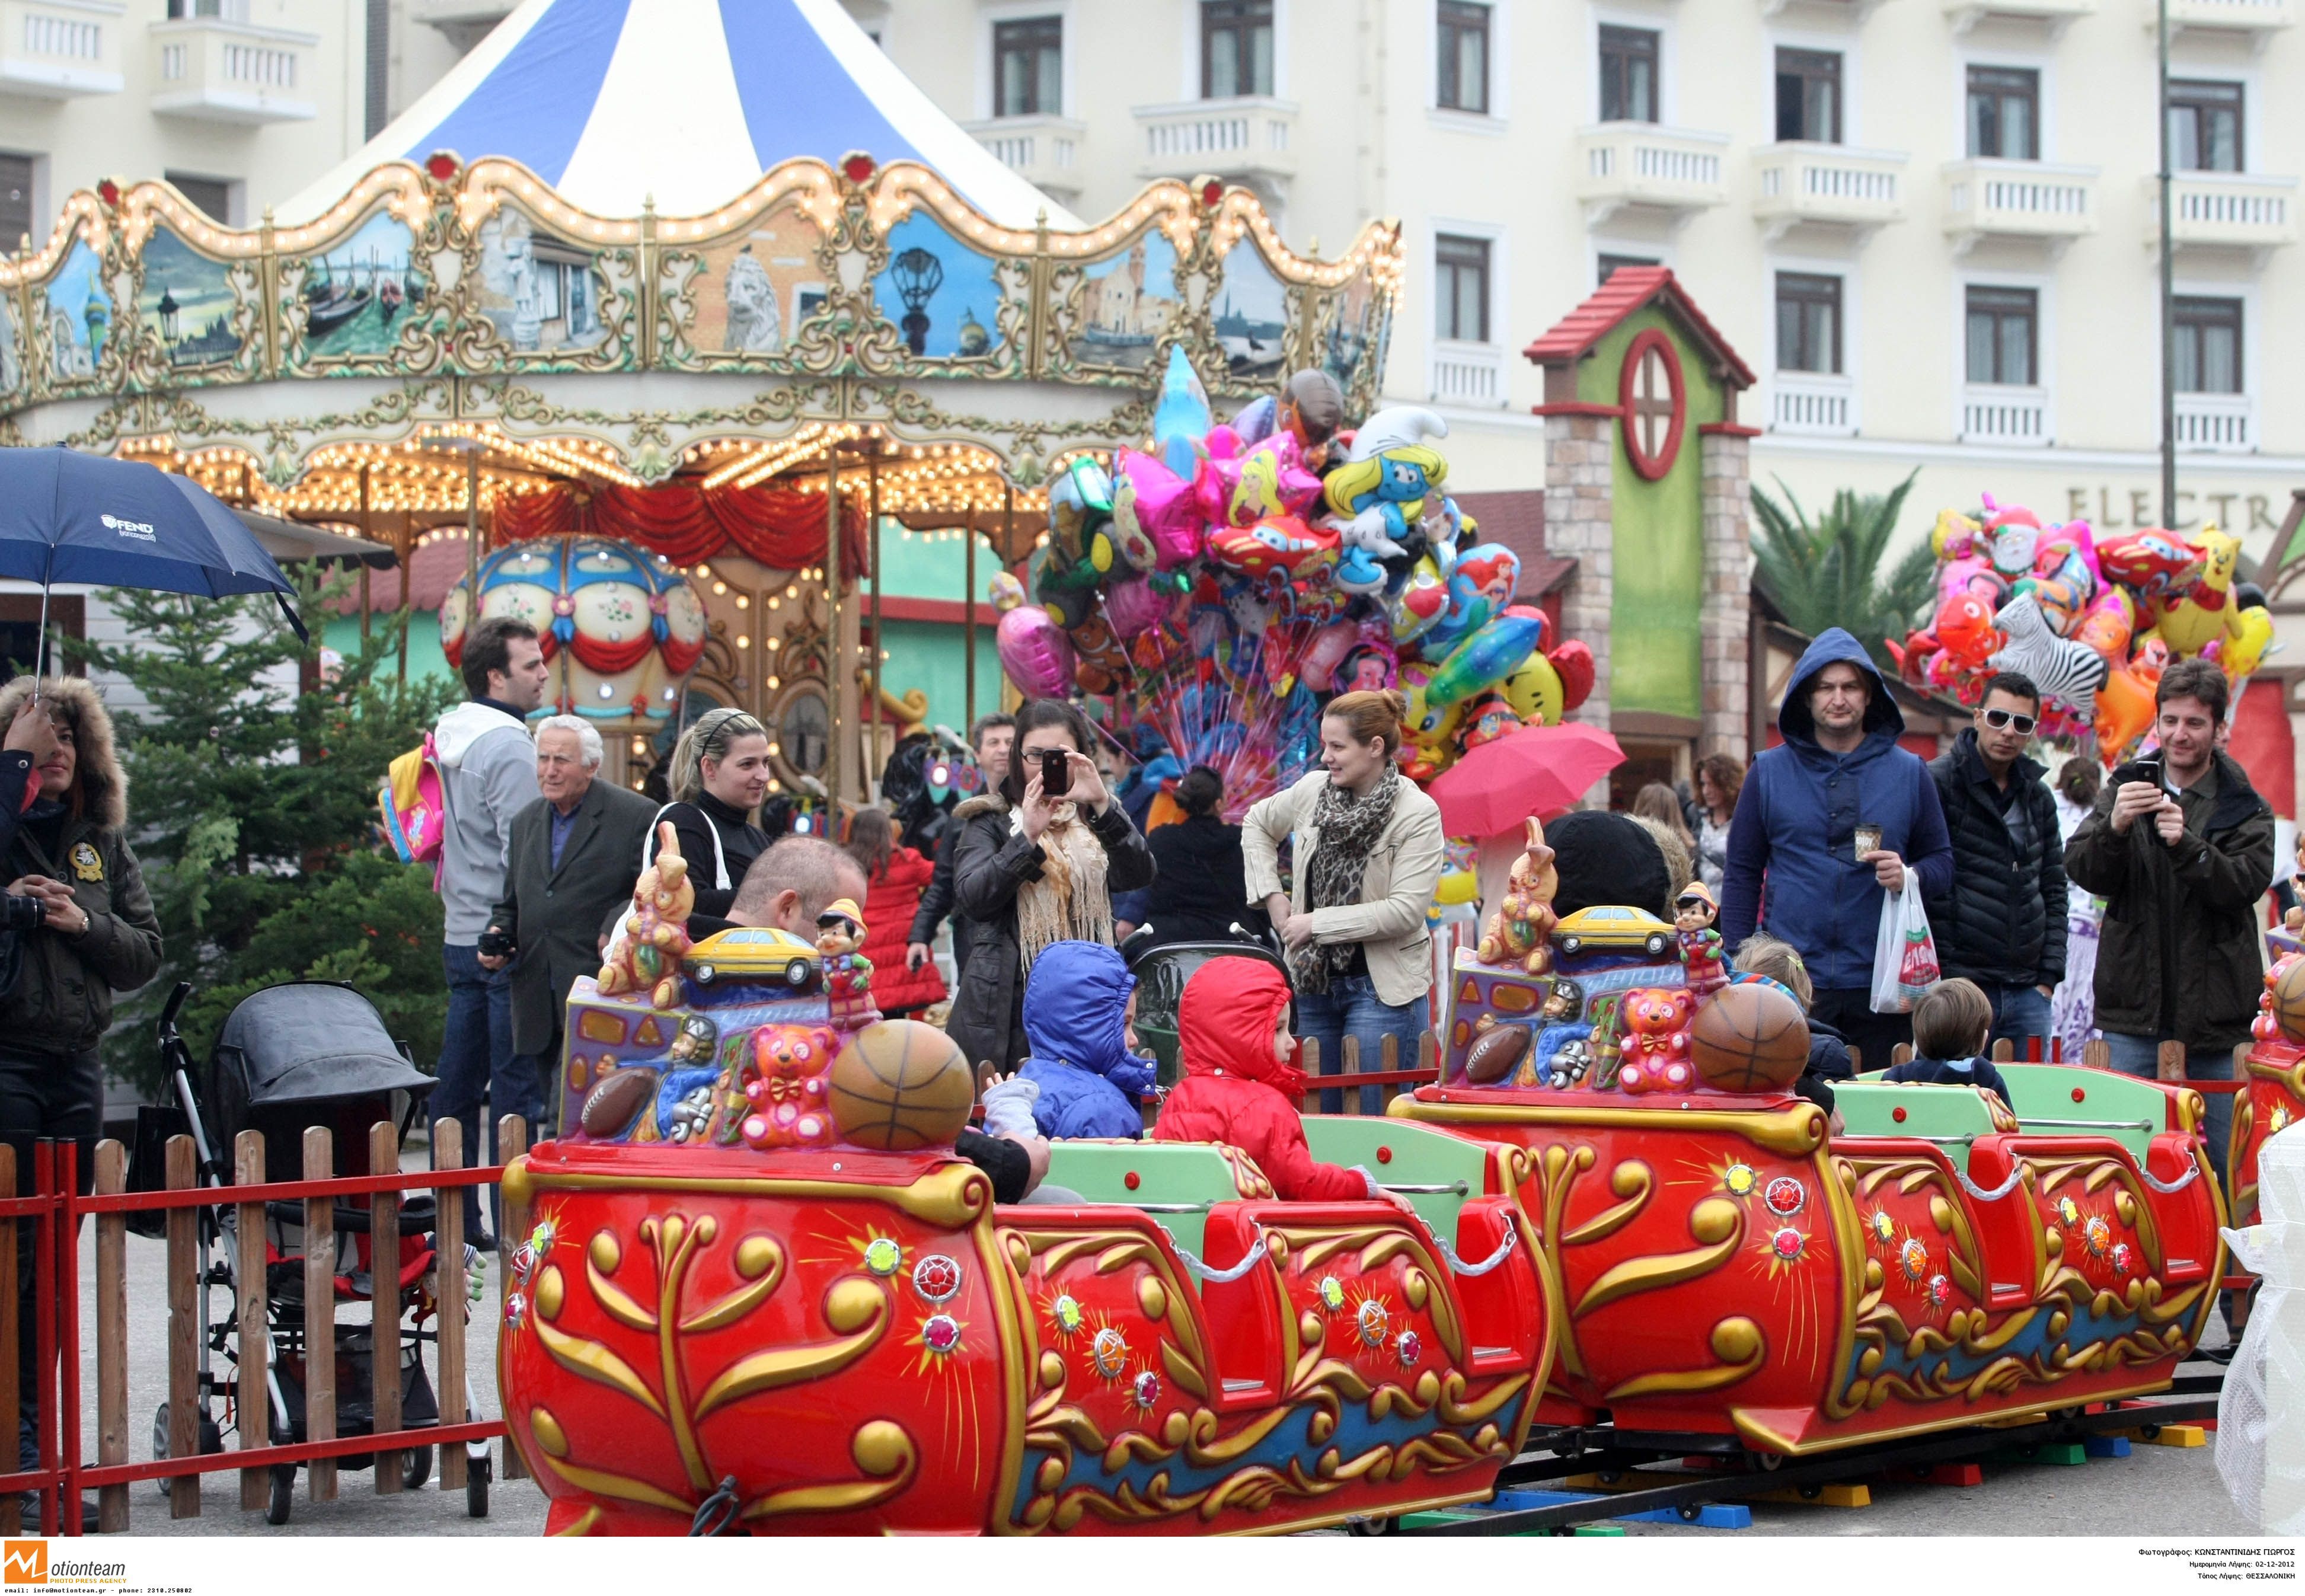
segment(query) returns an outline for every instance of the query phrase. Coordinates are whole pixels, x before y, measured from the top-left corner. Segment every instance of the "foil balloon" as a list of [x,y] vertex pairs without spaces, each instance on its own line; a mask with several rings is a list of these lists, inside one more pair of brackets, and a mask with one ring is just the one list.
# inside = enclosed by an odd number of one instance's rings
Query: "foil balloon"
[[1448,583],[1449,605],[1441,620],[1427,632],[1423,641],[1425,652],[1451,652],[1462,640],[1482,627],[1510,601],[1518,584],[1520,567],[1518,556],[1505,544],[1481,544],[1461,553]]
[[1172,601],[1171,595],[1158,589],[1151,578],[1137,576],[1114,583],[1105,593],[1104,614],[1115,634],[1124,640],[1133,639],[1158,624],[1168,612]]
[[1340,693],[1357,691],[1391,691],[1399,685],[1400,668],[1396,652],[1388,641],[1365,638],[1348,651],[1331,677],[1334,691]]
[[2008,641],[1986,662],[1995,670],[2020,672],[2033,680],[2045,699],[2063,705],[2085,720],[2094,717],[2096,693],[2107,679],[2108,662],[2083,642],[2057,635],[2037,597],[2029,593],[2013,598],[1998,613],[1997,621]]
[[1073,645],[1045,608],[1023,603],[1021,589],[1005,575],[994,584],[993,603],[1003,611],[996,627],[996,646],[1004,671],[1026,697],[1063,697],[1073,686],[1075,662]]
[[1199,449],[1211,430],[1212,418],[1205,391],[1180,344],[1172,345],[1154,413],[1152,430],[1155,454],[1178,480],[1189,480],[1195,472]]
[[1049,488],[1049,525],[1052,539],[1077,553],[1086,548],[1090,527],[1110,516],[1112,510],[1112,480],[1103,467],[1092,456],[1079,456],[1068,463],[1050,481]]
[[1200,551],[1196,509],[1190,483],[1170,470],[1160,459],[1124,447],[1117,452],[1112,528],[1118,551],[1127,565],[1137,572],[1172,569],[1192,559]]
[[1356,433],[1345,463],[1324,478],[1323,500],[1341,523],[1343,548],[1337,575],[1338,586],[1352,593],[1373,593],[1384,585],[1387,574],[1378,562],[1406,556],[1400,540],[1421,518],[1427,496],[1447,478],[1447,461],[1420,439],[1447,435],[1447,425],[1436,413],[1420,407],[1397,407],[1377,412]]
[[2069,634],[2094,650],[2115,667],[2126,660],[2136,627],[2136,603],[2122,587],[2109,583],[2083,613]]
[[1387,606],[1392,640],[1397,646],[1407,647],[1419,641],[1439,623],[1449,607],[1448,580],[1438,559],[1430,553],[1413,566],[1401,590],[1390,599]]
[[1544,653],[1532,654],[1502,679],[1499,685],[1506,701],[1525,726],[1558,725],[1566,713],[1564,686],[1554,666]]
[[2156,626],[2165,607],[2195,579],[2199,565],[2199,555],[2164,530],[2149,529],[2096,548],[2099,567],[2105,578],[2126,587],[2137,601],[2139,629],[2148,630]]
[[1425,690],[1427,704],[1448,704],[1468,697],[1501,680],[1542,646],[1547,624],[1541,610],[1516,605],[1466,639],[1436,670]]
[[2012,587],[2012,595],[2030,594],[2038,602],[2053,628],[2062,636],[2071,632],[2075,619],[2087,602],[2086,594],[2073,583],[2059,577],[2028,576],[2019,581]]
[[2200,573],[2189,589],[2170,602],[2158,623],[2159,634],[2180,658],[2199,654],[2213,641],[2236,634],[2240,625],[2239,610],[2233,600],[2233,589],[2241,547],[2239,540],[2223,533],[2212,523],[2189,539],[2189,545],[2201,561]]
[[1443,872],[1435,893],[1435,904],[1442,905],[1455,905],[1475,903],[1478,897],[1478,845],[1476,840],[1459,837],[1446,838]]
[[1195,500],[1203,519],[1212,526],[1246,527],[1270,517],[1304,514],[1322,494],[1322,482],[1301,467],[1294,436],[1284,434],[1241,454],[1221,457],[1214,454],[1201,463],[1195,486]]
[[2100,757],[2108,769],[2116,765],[2155,719],[2159,670],[2146,670],[2134,664],[2112,671],[2095,695],[2093,725]]
[[1076,657],[1072,679],[1083,692],[1100,695],[1111,692],[1127,676],[1128,666],[1127,655],[1103,615],[1093,615],[1066,632]]
[[1468,751],[1522,729],[1523,722],[1501,693],[1484,692],[1469,703],[1461,735],[1462,747]]
[[1956,511],[1948,508],[1941,512],[1931,535],[1932,550],[1939,561],[1954,561],[1973,557],[1981,529],[1976,522]]
[[1962,594],[1971,594],[1995,607],[2007,596],[2010,585],[1985,557],[1972,555],[1951,561],[1941,567],[1938,575],[1939,603]]
[[1249,576],[1276,575],[1291,580],[1309,579],[1333,564],[1338,551],[1338,533],[1325,526],[1312,526],[1294,515],[1274,516],[1247,527],[1212,526],[1204,547],[1207,557],[1221,567]]
[[1331,692],[1336,670],[1360,639],[1360,626],[1348,620],[1339,620],[1321,628],[1305,648],[1297,663],[1297,676],[1308,687],[1319,692]]
[[1266,394],[1251,402],[1234,416],[1229,425],[1244,445],[1252,446],[1273,435],[1276,426],[1279,403],[1275,395]]
[[2261,603],[2239,611],[2237,631],[2224,640],[2217,651],[2217,664],[2236,688],[2254,675],[2273,646],[2274,624],[2269,609]]
[[1969,670],[1981,669],[2002,641],[1993,610],[1982,599],[1963,594],[1941,604],[1933,631],[1940,650],[1958,666]]

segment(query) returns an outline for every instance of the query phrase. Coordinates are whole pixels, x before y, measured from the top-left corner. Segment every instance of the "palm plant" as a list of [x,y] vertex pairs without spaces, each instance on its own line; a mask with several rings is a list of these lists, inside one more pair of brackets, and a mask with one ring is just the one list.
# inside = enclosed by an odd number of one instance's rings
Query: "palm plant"
[[1895,535],[1900,513],[1918,475],[1918,469],[1884,497],[1841,489],[1823,514],[1814,520],[1779,479],[1782,503],[1757,487],[1751,493],[1758,528],[1754,542],[1756,581],[1789,624],[1809,636],[1840,625],[1859,639],[1885,670],[1894,668],[1885,641],[1901,640],[1929,614],[1935,593],[1935,555],[1926,538],[1913,546],[1883,575],[1882,565]]

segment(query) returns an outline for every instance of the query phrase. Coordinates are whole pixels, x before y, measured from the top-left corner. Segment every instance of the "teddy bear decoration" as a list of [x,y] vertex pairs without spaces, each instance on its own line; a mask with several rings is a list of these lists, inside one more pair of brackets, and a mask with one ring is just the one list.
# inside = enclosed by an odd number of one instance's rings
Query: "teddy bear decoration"
[[634,893],[632,911],[620,921],[597,981],[601,995],[646,991],[653,1007],[668,1012],[680,1002],[680,963],[691,946],[685,925],[694,903],[694,888],[674,828],[668,821],[659,824],[659,845],[653,859],[639,876]]
[[1628,1095],[1642,1095],[1654,1091],[1687,1091],[1695,1078],[1689,1057],[1689,1029],[1697,1004],[1686,989],[1643,988],[1626,993],[1620,1012],[1624,1034],[1616,1083]]
[[1553,849],[1546,844],[1542,822],[1534,816],[1526,819],[1526,845],[1511,868],[1507,887],[1477,945],[1476,956],[1489,965],[1518,963],[1528,975],[1547,973],[1552,964],[1551,933],[1558,921],[1551,905],[1560,886]]

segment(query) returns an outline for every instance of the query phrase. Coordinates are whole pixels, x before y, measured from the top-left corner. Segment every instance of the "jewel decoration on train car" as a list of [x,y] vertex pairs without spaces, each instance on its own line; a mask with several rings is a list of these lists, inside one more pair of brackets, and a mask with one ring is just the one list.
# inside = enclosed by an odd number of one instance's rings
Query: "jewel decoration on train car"
[[2200,656],[2220,666],[2235,700],[2274,649],[2272,615],[2262,590],[2239,578],[2240,540],[2211,523],[2190,533],[2149,527],[2101,541],[2087,520],[2044,523],[2031,510],[1986,496],[1976,515],[1949,508],[1941,513],[1930,540],[1937,563],[1936,601],[1927,625],[1886,644],[1908,683],[1975,705],[1995,671],[2014,670],[2031,677],[2045,695],[2037,734],[2044,743],[2094,752],[2109,769],[2132,755],[2149,730],[2157,681],[2170,661]]

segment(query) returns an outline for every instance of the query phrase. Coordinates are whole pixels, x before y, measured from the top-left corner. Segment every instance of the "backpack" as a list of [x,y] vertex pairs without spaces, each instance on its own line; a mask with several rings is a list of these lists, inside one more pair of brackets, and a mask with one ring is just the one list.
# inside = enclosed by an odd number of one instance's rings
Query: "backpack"
[[442,776],[432,734],[427,732],[421,745],[395,759],[379,784],[378,801],[385,833],[403,862],[432,864],[437,890],[442,864],[446,825]]

